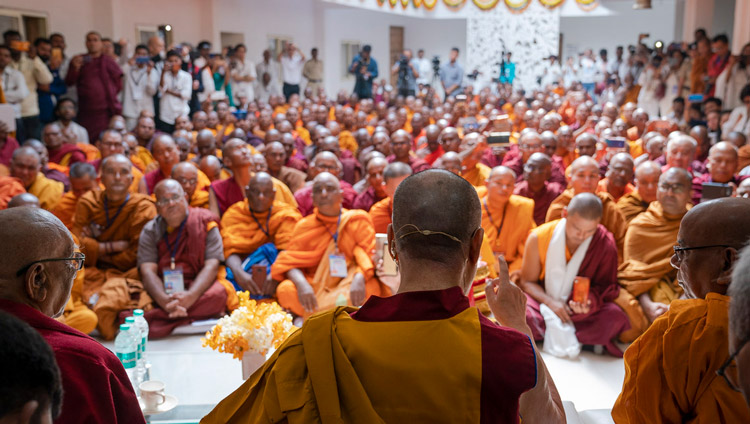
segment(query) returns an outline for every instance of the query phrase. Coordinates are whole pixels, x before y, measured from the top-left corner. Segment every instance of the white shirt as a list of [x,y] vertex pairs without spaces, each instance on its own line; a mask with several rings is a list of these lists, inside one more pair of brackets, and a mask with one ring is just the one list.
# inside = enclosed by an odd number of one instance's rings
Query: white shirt
[[422,58],[417,58],[412,60],[416,63],[416,68],[419,74],[419,78],[416,80],[417,84],[421,84],[426,85],[430,83],[432,78],[432,74],[433,74],[431,61],[424,57]]
[[2,88],[7,103],[11,104],[15,112],[17,119],[21,118],[21,102],[30,94],[23,74],[9,65],[5,67],[2,73]]
[[126,64],[122,66],[123,70],[124,85],[123,90],[123,116],[130,118],[137,118],[143,110],[154,113],[153,101],[153,97],[156,93],[159,82],[159,75],[153,68],[150,73],[147,66],[140,67],[136,65],[132,66]]
[[73,133],[77,143],[90,144],[88,133],[84,127],[72,120],[67,127],[62,123],[63,122],[59,120],[54,122],[56,124],[64,131],[68,131],[69,130]]
[[262,77],[264,73],[268,73],[270,77],[269,85],[273,85],[278,87],[280,78],[279,74],[278,63],[272,59],[267,63],[262,61],[256,65],[256,92],[260,92],[260,87],[262,84]]
[[593,60],[585,56],[580,59],[579,78],[581,83],[587,84],[594,83],[595,81],[597,71],[596,64]]
[[[248,101],[254,101],[254,85],[257,78],[256,70],[254,64],[249,61],[242,62],[237,59],[235,67],[232,71],[232,84],[233,94],[238,100],[241,95],[247,98]],[[250,76],[254,78],[254,80],[250,82],[246,81],[236,81],[234,77],[246,77]]]
[[[188,115],[190,110],[188,103],[191,97],[192,91],[192,78],[189,73],[179,70],[176,76],[169,71],[164,74],[164,84],[159,87],[160,101],[160,119],[165,123],[170,124],[174,124],[176,118],[182,115]],[[180,93],[179,97],[165,92],[168,90]]]
[[291,58],[284,54],[281,58],[281,64],[283,75],[283,82],[290,85],[299,85],[302,80],[302,71],[304,64],[303,58],[298,52],[294,52]]

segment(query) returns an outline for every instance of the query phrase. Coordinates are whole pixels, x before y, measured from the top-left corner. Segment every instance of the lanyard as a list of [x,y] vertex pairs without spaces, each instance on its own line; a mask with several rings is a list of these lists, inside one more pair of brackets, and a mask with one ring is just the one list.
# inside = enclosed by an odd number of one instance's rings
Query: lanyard
[[142,72],[137,80],[134,76],[134,70],[139,69],[141,68],[131,68],[130,71],[130,78],[134,85],[134,86],[139,87],[140,83],[143,79],[148,73],[148,68],[146,68],[144,72]]
[[504,206],[500,224],[499,226],[496,225],[493,219],[489,209],[486,202],[486,199],[484,199],[483,203],[489,219],[490,219],[490,223],[496,228],[497,232],[497,237],[499,237],[501,232],[504,225],[505,217],[507,209],[507,204]]
[[271,237],[270,232],[270,218],[272,211],[272,206],[270,207],[268,211],[268,216],[267,216],[265,228],[262,226],[256,217],[253,211],[251,209],[251,215],[254,220],[262,232],[266,235],[270,242]]
[[108,229],[114,222],[122,211],[124,207],[130,199],[130,195],[129,193],[123,203],[119,207],[114,216],[110,220],[109,213],[108,200],[105,194],[104,201],[105,219],[106,225],[105,229]]
[[336,251],[338,251],[338,239],[339,227],[341,219],[341,213],[339,213],[338,220],[336,225],[336,229],[335,233],[333,233],[328,229],[328,225],[324,222],[318,217],[316,217],[317,220],[323,224],[326,231],[330,234],[333,239],[335,244],[336,244]]
[[180,240],[187,218],[180,224],[174,246],[171,245],[168,239],[168,234],[166,230],[163,237],[165,242],[170,253],[170,267],[173,271],[175,268],[175,258],[179,244]]

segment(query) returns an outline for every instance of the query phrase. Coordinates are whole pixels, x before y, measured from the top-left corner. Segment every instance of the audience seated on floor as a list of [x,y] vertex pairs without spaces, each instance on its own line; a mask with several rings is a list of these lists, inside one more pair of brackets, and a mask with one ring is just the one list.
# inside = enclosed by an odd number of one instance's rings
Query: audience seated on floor
[[399,184],[409,176],[413,174],[413,169],[407,164],[397,161],[391,163],[386,166],[383,172],[384,190],[386,194],[386,198],[374,204],[370,210],[369,214],[373,224],[375,232],[383,234],[387,232],[387,228],[391,223],[393,209],[392,204],[393,196]]

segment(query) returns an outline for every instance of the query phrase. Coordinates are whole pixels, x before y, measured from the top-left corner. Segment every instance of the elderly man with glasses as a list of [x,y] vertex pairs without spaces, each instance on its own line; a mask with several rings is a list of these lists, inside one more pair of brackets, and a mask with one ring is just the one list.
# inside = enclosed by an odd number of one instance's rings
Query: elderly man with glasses
[[703,203],[691,209],[682,219],[671,263],[677,270],[677,280],[684,291],[686,299],[673,301],[665,314],[656,320],[646,332],[632,344],[625,354],[625,379],[622,392],[614,406],[611,416],[619,423],[682,422],[740,423],[750,422],[750,409],[729,379],[720,377],[729,373],[727,362],[730,352],[728,339],[730,298],[727,293],[740,250],[750,237],[750,200],[737,198],[725,198]]

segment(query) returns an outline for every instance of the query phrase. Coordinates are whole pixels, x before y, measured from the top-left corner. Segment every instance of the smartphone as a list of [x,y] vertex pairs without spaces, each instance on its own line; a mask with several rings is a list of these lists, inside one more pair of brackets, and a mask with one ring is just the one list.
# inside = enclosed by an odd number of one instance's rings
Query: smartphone
[[456,95],[455,98],[456,102],[463,102],[467,101],[467,96],[463,94],[458,94],[460,95]]
[[17,41],[12,41],[10,45],[11,49],[18,51],[24,52],[28,52],[30,47],[30,42],[28,41],[23,41],[15,40]]
[[256,264],[251,266],[251,275],[253,280],[258,288],[262,289],[265,284],[267,277],[267,269],[265,265]]
[[626,141],[624,137],[614,137],[606,139],[606,141],[608,148],[613,148],[624,149]]
[[688,101],[692,103],[699,103],[703,102],[704,99],[704,95],[699,93],[693,93],[688,96]]
[[585,305],[588,301],[588,297],[590,286],[590,278],[577,276],[574,280],[572,301]]
[[246,119],[247,115],[247,111],[245,110],[237,110],[232,112],[232,113],[238,120],[242,120]]
[[706,182],[702,184],[702,189],[701,202],[706,201],[727,197],[730,197],[732,194],[732,187],[728,184]]
[[136,65],[137,64],[141,65],[141,64],[145,65],[149,63],[150,62],[150,58],[147,56],[139,56],[135,58]]
[[51,51],[51,58],[53,59],[62,60],[62,50],[59,48],[52,48]]
[[398,271],[397,266],[388,249],[387,234],[382,233],[378,233],[376,236],[376,251],[379,252],[381,257],[383,261],[383,275],[388,276],[394,276],[398,275]]
[[467,123],[463,125],[464,135],[465,133],[465,135],[469,133],[478,131],[479,127],[479,123]]
[[505,147],[510,147],[510,132],[489,132],[487,139],[487,143],[492,146]]

